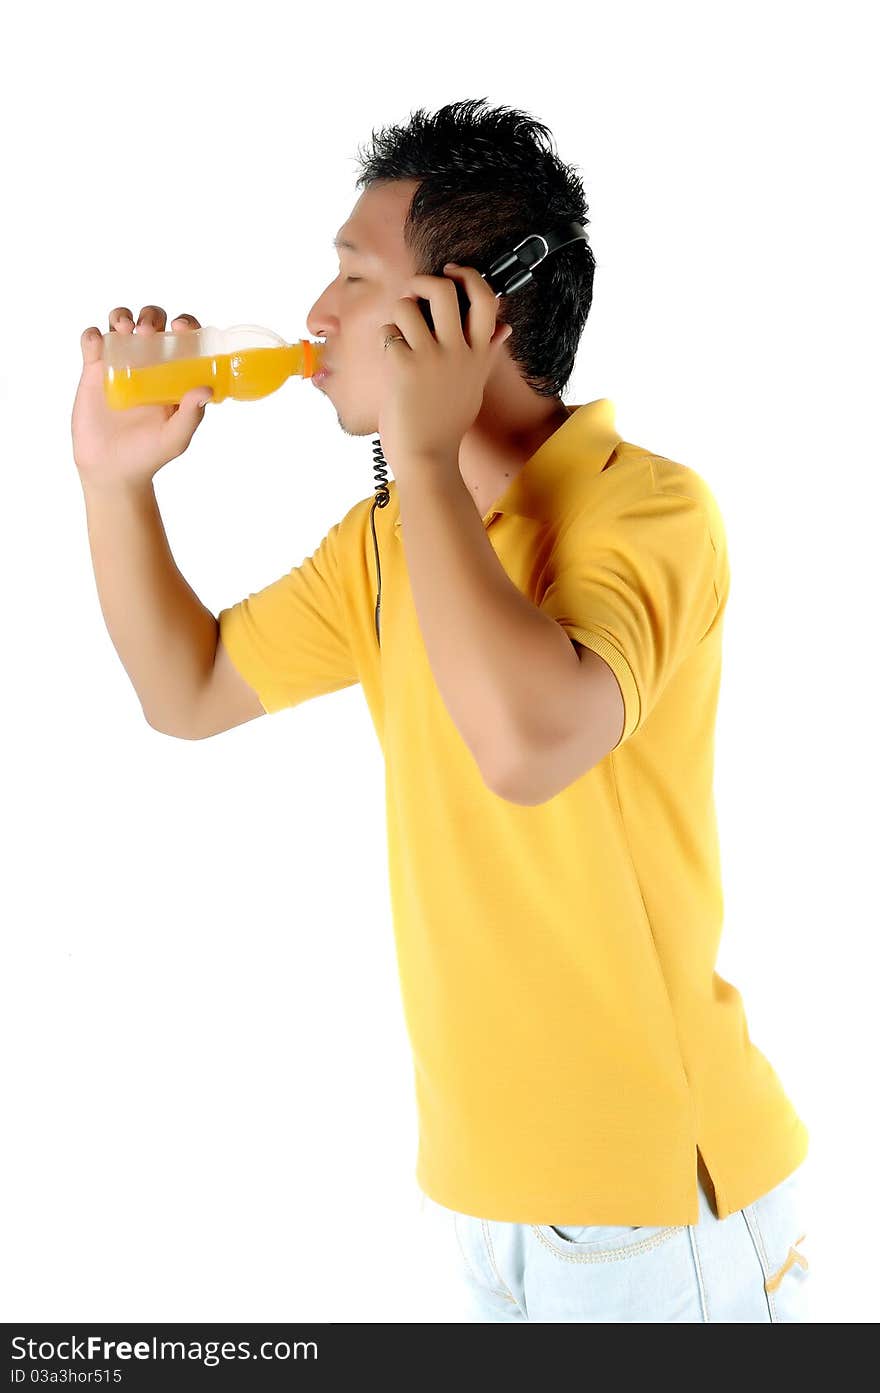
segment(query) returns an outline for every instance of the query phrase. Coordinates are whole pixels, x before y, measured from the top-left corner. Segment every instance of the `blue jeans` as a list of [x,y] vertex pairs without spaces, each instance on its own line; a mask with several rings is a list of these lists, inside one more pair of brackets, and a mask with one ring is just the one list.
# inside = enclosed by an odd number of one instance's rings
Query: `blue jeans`
[[464,1320],[475,1322],[512,1321],[626,1323],[697,1322],[810,1322],[808,1262],[797,1246],[806,1235],[803,1196],[804,1162],[776,1187],[721,1222],[713,1211],[701,1170],[699,1178],[699,1222],[690,1226],[556,1226],[485,1220],[445,1208],[425,1194],[424,1199],[454,1231],[466,1297]]

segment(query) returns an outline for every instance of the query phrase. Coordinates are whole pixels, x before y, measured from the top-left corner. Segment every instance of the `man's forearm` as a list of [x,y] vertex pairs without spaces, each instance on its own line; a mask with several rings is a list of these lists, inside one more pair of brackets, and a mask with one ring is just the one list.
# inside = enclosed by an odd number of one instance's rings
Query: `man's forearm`
[[456,467],[444,466],[398,481],[403,541],[417,616],[436,684],[446,707],[489,784],[503,779],[552,731],[554,696],[562,684],[566,667],[576,671],[579,657],[561,626],[529,601],[509,578],[493,548],[475,504]]
[[217,619],[200,601],[177,568],[171,553],[151,481],[141,486],[108,486],[99,490],[83,484],[91,557],[103,616],[112,641],[134,687],[148,723],[172,735],[183,734],[191,712],[213,664],[218,638]]

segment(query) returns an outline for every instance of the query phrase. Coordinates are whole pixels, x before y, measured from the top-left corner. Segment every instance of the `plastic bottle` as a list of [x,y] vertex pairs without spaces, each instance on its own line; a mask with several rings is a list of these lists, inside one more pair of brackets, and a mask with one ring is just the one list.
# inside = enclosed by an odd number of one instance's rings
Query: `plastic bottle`
[[277,390],[290,376],[311,377],[320,369],[324,347],[322,342],[302,339],[290,344],[267,328],[255,325],[237,325],[223,330],[209,326],[180,333],[172,331],[144,334],[110,332],[103,335],[104,390],[108,406],[118,410],[146,404],[178,404],[185,393],[198,386],[212,386],[214,403],[230,397],[244,401],[257,400]]

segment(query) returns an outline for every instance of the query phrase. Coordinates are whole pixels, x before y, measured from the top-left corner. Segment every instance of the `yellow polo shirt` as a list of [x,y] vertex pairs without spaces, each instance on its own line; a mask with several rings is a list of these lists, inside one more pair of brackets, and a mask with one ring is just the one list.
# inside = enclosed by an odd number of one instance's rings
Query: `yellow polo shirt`
[[523,1223],[681,1225],[698,1221],[697,1151],[711,1180],[719,1219],[741,1209],[787,1177],[807,1155],[808,1133],[766,1057],[749,1037],[741,994],[714,970],[722,926],[723,900],[713,787],[713,744],[730,573],[723,521],[707,483],[692,469],[620,439],[609,399],[567,408],[570,417],[536,450],[483,521],[501,566],[521,591],[612,667],[624,697],[626,727],[614,751],[543,805],[518,806],[488,790],[434,683],[409,586],[396,485],[375,520],[381,567],[381,650],[375,634],[376,567],[370,519],[373,495],[358,502],[298,567],[219,614],[220,638],[268,713],[360,682],[384,753],[391,900],[404,1013],[412,1048],[419,1131],[416,1182],[437,1203],[478,1217]]

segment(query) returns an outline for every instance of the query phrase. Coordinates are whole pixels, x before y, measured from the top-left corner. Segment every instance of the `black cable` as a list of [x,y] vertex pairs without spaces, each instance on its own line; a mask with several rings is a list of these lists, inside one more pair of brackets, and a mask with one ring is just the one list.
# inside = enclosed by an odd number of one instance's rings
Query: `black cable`
[[374,487],[377,495],[372,506],[370,515],[376,562],[378,590],[375,611],[375,621],[377,640],[381,648],[380,627],[381,580],[379,552],[374,519],[376,506],[385,508],[390,500],[387,478],[387,466],[382,449],[380,437],[376,437],[373,442],[373,454],[374,458],[373,469],[376,476]]

